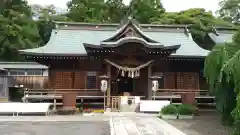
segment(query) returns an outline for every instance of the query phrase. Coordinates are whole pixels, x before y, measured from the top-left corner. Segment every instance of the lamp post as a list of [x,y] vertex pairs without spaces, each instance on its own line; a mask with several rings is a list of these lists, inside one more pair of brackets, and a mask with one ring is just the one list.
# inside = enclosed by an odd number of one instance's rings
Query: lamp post
[[163,78],[160,76],[154,76],[150,77],[150,78],[152,82],[152,86],[153,96],[153,100],[155,100],[156,94],[157,90],[158,92],[159,84],[158,79],[159,79]]
[[108,81],[109,77],[105,75],[101,76],[99,76],[100,82],[101,82],[100,86],[101,90],[104,94],[104,112],[106,107],[105,108],[106,105],[105,100],[106,96],[105,98],[106,95],[106,92],[108,88]]

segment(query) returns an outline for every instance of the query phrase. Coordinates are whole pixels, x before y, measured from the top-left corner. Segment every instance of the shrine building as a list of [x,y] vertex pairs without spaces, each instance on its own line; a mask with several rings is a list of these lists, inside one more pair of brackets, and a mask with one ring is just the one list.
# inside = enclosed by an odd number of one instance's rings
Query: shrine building
[[142,99],[153,99],[151,76],[158,76],[159,88],[155,96],[170,96],[171,91],[181,91],[188,90],[197,93],[207,89],[206,83],[203,77],[204,58],[208,55],[209,50],[204,49],[194,42],[188,27],[185,25],[166,25],[140,24],[135,20],[129,17],[125,19],[119,24],[100,24],[84,23],[62,22],[56,22],[56,27],[52,32],[49,42],[42,47],[30,49],[20,50],[20,53],[26,57],[26,59],[34,61],[49,67],[48,87],[44,89],[59,91],[63,90],[77,93],[77,99],[86,98],[90,100],[99,98],[98,103],[103,102],[102,98],[103,94],[100,88],[100,76],[108,76],[108,88],[106,92],[106,105],[111,106],[113,97],[126,96],[138,96]]

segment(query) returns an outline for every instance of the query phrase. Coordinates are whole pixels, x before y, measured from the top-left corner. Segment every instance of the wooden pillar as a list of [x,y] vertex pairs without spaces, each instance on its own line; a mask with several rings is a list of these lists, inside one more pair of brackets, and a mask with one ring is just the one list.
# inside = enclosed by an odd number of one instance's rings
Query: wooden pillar
[[152,83],[150,78],[152,75],[152,65],[149,65],[148,68],[148,100],[152,100]]
[[108,82],[107,96],[107,108],[110,108],[111,100],[111,65],[109,64],[107,64],[107,76],[109,77]]
[[46,87],[51,89],[52,87],[52,80],[50,79],[54,79],[52,77],[53,71],[51,67],[52,66],[49,66],[48,71],[48,85],[47,83],[48,86]]

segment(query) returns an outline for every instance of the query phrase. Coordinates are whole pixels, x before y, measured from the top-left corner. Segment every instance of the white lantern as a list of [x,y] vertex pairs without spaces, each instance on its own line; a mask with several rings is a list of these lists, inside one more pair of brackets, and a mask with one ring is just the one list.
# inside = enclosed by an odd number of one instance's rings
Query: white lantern
[[152,91],[155,92],[158,90],[159,86],[159,84],[157,80],[153,80],[152,83]]
[[106,92],[107,88],[107,80],[101,80],[101,90],[102,92]]

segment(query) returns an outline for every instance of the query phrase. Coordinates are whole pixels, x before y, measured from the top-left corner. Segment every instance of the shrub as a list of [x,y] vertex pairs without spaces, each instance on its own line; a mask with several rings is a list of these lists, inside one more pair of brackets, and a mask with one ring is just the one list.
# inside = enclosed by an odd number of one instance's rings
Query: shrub
[[169,105],[168,105],[162,108],[161,113],[160,111],[161,114],[172,115],[177,115],[178,112],[177,109],[176,105],[171,104]]
[[97,109],[92,111],[94,112],[92,113],[104,113],[104,110],[102,109]]
[[58,109],[57,112],[58,115],[72,115],[76,113],[76,108],[60,108],[62,109]]
[[183,105],[179,105],[177,108],[179,116],[180,115],[191,115],[195,114],[196,110],[196,107],[192,105],[185,104],[181,104]]

